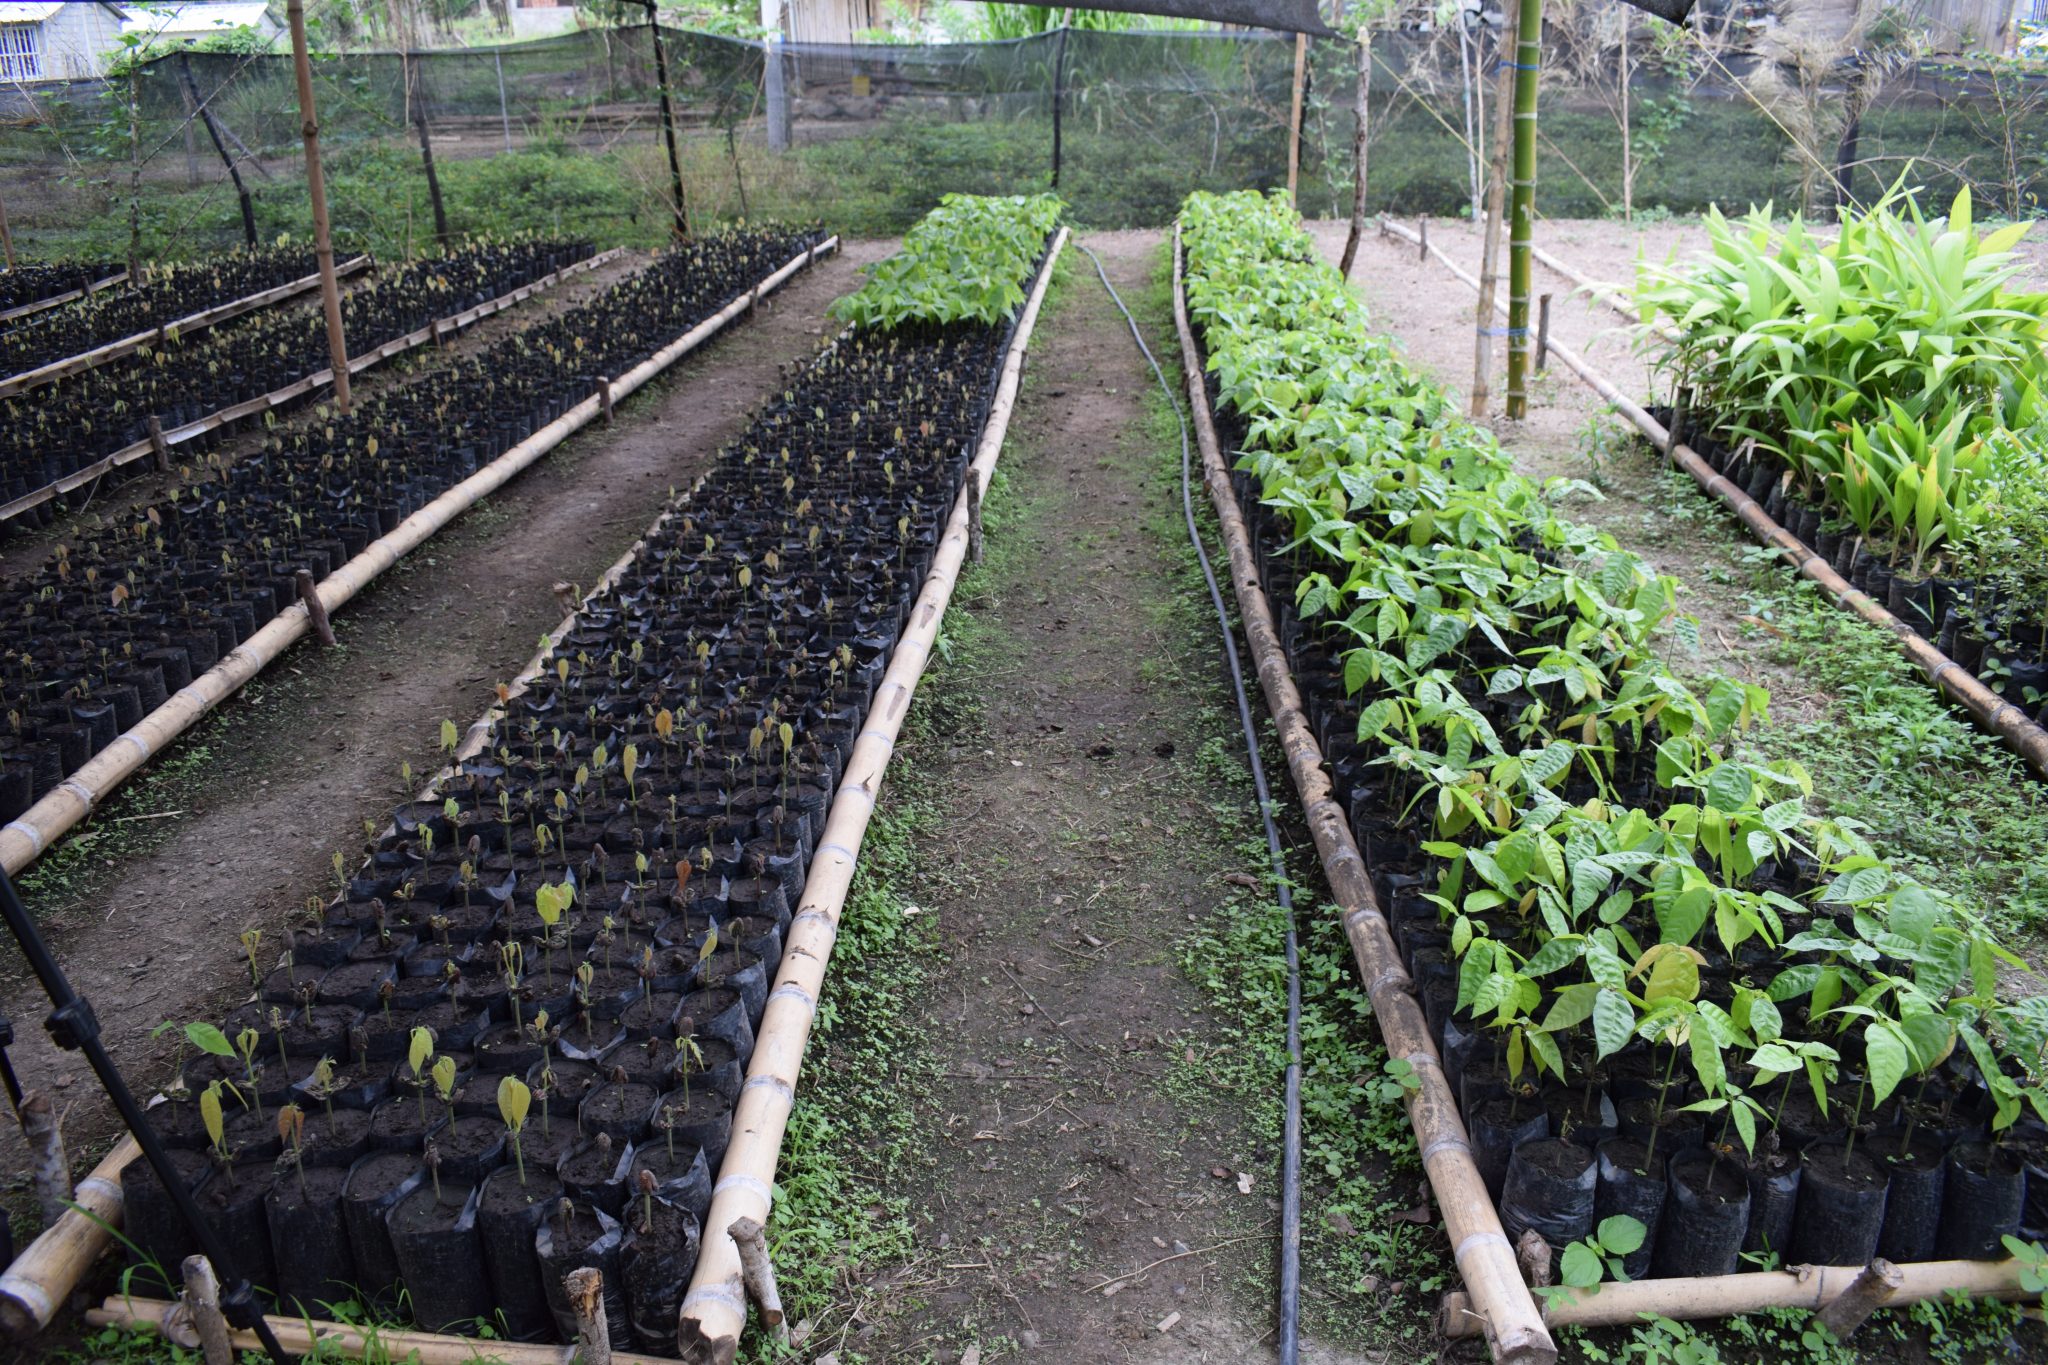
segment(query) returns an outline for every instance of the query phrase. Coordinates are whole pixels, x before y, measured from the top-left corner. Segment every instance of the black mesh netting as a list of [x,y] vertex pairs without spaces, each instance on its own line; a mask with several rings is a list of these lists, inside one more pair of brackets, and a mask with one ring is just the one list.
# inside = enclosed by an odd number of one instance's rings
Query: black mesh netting
[[[946,191],[1017,192],[1056,184],[1079,221],[1107,227],[1162,224],[1190,189],[1284,184],[1294,40],[1281,35],[1064,31],[1010,42],[942,45],[783,44],[778,82],[763,44],[667,30],[685,182],[693,220],[824,218],[846,233],[900,232]],[[542,41],[411,55],[355,54],[317,58],[315,80],[339,244],[389,254],[422,248],[434,230],[418,141],[430,138],[453,230],[546,230],[652,244],[670,221],[649,28],[587,28]],[[243,222],[214,131],[248,187],[261,237],[308,232],[294,88],[288,56],[192,52],[150,60],[130,79],[0,89],[0,173],[17,238],[31,256],[86,253],[125,258],[134,201],[146,255],[193,253],[239,242]],[[1624,82],[1611,52],[1575,62],[1564,34],[1547,51],[1537,202],[1555,217],[1776,203],[1826,205],[1839,141],[1844,74],[1638,56]],[[1942,194],[1968,182],[1989,209],[2033,213],[2048,170],[2048,84],[2021,71],[1926,64],[1876,80],[1855,148],[1862,195],[1914,164],[1914,179]],[[1492,70],[1491,38],[1461,47],[1453,34],[1396,33],[1375,38],[1370,149],[1371,206],[1404,214],[1465,212],[1472,174],[1464,130],[1490,126],[1490,109],[1467,109],[1460,70]],[[1313,216],[1341,212],[1350,200],[1355,52],[1347,44],[1313,43],[1300,168],[1302,207]],[[1625,181],[1620,111],[1627,89],[1634,171]]]

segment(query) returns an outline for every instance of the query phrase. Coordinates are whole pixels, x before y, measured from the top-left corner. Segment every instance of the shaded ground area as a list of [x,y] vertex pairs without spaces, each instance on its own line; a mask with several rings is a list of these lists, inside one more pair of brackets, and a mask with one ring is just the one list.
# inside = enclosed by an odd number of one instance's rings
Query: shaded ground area
[[[236,996],[242,929],[262,926],[272,941],[286,914],[326,888],[334,855],[354,862],[367,820],[381,824],[401,795],[401,764],[431,772],[442,719],[466,726],[562,616],[555,583],[592,583],[654,518],[672,490],[687,486],[786,368],[806,358],[822,339],[826,303],[853,286],[857,266],[887,253],[890,243],[860,243],[800,274],[760,309],[621,407],[615,427],[584,432],[410,556],[336,618],[341,649],[296,648],[184,740],[69,841],[31,870],[24,888],[76,985],[94,1002],[114,1054],[137,1085],[154,1084],[170,1051],[148,1037],[158,1021],[211,1017]],[[14,1059],[28,1087],[48,1087],[73,1110],[66,1128],[80,1170],[112,1140],[111,1117],[78,1058],[54,1051],[36,1025],[46,1006],[16,953],[0,967],[0,1009],[19,1026]],[[11,1175],[9,1203],[22,1210],[27,1166],[18,1131],[0,1124],[0,1161]]]

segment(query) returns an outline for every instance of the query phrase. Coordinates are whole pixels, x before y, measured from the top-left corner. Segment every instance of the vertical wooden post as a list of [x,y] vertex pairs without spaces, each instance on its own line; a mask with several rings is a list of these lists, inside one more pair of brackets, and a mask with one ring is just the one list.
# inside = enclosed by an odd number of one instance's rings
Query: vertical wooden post
[[424,172],[429,191],[437,244],[446,247],[450,240],[449,226],[432,150],[425,106],[424,85],[417,54],[400,53],[405,68],[408,101],[420,146]]
[[659,107],[671,176],[674,199],[674,235],[679,240],[688,240],[689,234],[686,199],[677,146],[664,39],[654,0],[647,0],[650,31],[654,50],[659,96]]
[[307,169],[307,179],[333,380],[334,401],[343,414],[351,410],[350,372],[335,268],[323,171],[319,151],[319,132],[310,68],[303,0],[287,0],[287,15],[291,39]]
[[1507,7],[1504,28],[1496,50],[1497,78],[1493,157],[1486,198],[1486,220],[1475,328],[1474,380],[1471,388],[1469,414],[1475,420],[1484,418],[1488,405],[1498,259],[1511,145],[1513,65],[1508,56],[1515,49],[1518,25],[1516,11]]
[[1297,199],[1301,125],[1305,91],[1306,65],[1308,35],[1297,33],[1295,43],[1290,118],[1288,134],[1287,189],[1290,202]]
[[564,1286],[577,1327],[577,1343],[576,1358],[580,1365],[613,1365],[607,1318],[602,1295],[602,1274],[598,1269],[586,1267],[571,1271],[565,1278]]
[[295,571],[295,584],[299,595],[306,607],[309,619],[318,641],[324,648],[337,645],[328,611],[318,592],[312,573],[307,568]]
[[1551,294],[1546,292],[1539,297],[1539,317],[1533,369],[1540,374],[1544,370],[1547,356],[1548,335],[1550,323]]
[[1428,260],[1429,251],[1428,232],[1428,218],[1426,214],[1420,216],[1418,220],[1418,259],[1426,264]]
[[0,197],[0,255],[4,255],[5,268],[12,270],[15,266],[15,259],[11,233],[5,210],[4,197]]
[[181,51],[178,57],[181,77],[189,100],[196,108],[206,127],[216,151],[227,170],[238,197],[247,245],[252,248],[258,245],[258,237],[251,195],[243,181],[235,161],[226,148],[220,127],[206,97],[202,96],[190,67],[189,56]]
[[982,504],[984,494],[978,476],[970,475],[966,485],[969,545],[968,552],[971,562],[978,564],[983,561],[984,552]]
[[166,439],[158,416],[152,413],[147,419],[148,437],[152,450],[154,468],[160,473],[169,473],[171,466],[169,445]]
[[[763,1321],[770,1328],[777,1342],[787,1342],[789,1334],[771,1260],[767,1251],[762,1222],[751,1217],[741,1217],[731,1224],[728,1230],[739,1252],[744,1287],[756,1303]],[[969,471],[969,487],[978,484],[979,473]]]
[[235,1355],[229,1327],[219,1303],[219,1286],[214,1269],[204,1254],[186,1257],[181,1266],[185,1296],[185,1302],[200,1340],[206,1365],[234,1365]]
[[1350,223],[1339,271],[1348,281],[1362,235],[1367,204],[1368,174],[1369,91],[1372,67],[1370,26],[1362,24],[1358,34],[1357,82],[1354,99],[1355,128],[1354,145],[1354,184]]
[[24,1137],[31,1149],[34,1188],[46,1226],[53,1226],[71,1206],[73,1194],[68,1155],[62,1133],[63,1116],[57,1112],[47,1094],[39,1090],[29,1092],[22,1100],[19,1112]]
[[1064,71],[1069,29],[1062,25],[1055,36],[1056,48],[1052,96],[1052,126],[1051,187],[1056,190],[1060,182],[1063,148]]
[[494,60],[505,148],[508,153],[514,150],[509,120],[509,111],[506,93],[501,53],[494,50]]

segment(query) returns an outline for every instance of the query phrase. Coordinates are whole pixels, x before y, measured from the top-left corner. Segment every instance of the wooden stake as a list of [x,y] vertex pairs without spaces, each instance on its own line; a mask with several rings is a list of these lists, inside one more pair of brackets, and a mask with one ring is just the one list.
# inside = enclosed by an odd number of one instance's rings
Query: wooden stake
[[770,1328],[778,1342],[786,1343],[789,1335],[761,1222],[753,1217],[741,1217],[731,1224],[728,1231],[738,1251],[744,1286],[759,1308],[764,1324]]
[[614,422],[614,406],[615,401],[611,382],[608,377],[599,376],[596,387],[603,419],[608,426]]
[[160,473],[168,473],[171,468],[170,448],[162,428],[160,420],[154,413],[147,418],[147,433],[152,452],[154,468]]
[[659,99],[659,108],[671,177],[674,200],[673,232],[677,240],[687,240],[690,235],[684,184],[680,168],[663,33],[659,20],[655,0],[644,0],[648,8],[650,30],[655,57]]
[[1348,281],[1362,234],[1368,196],[1369,92],[1372,67],[1370,27],[1362,26],[1358,36],[1358,69],[1354,103],[1355,125],[1354,150],[1354,184],[1350,223],[1339,271]]
[[205,1255],[191,1255],[182,1262],[184,1304],[199,1338],[206,1365],[234,1365],[235,1355],[230,1329],[219,1303],[219,1286],[215,1272]]
[[1495,102],[1494,145],[1486,195],[1486,215],[1478,308],[1475,324],[1474,377],[1467,411],[1474,420],[1484,418],[1488,405],[1494,323],[1493,318],[1499,250],[1505,200],[1505,190],[1511,147],[1513,66],[1504,59],[1516,47],[1517,13],[1513,6],[1505,6],[1505,25],[1495,53],[1499,70]]
[[586,1267],[571,1271],[565,1278],[564,1286],[577,1327],[577,1360],[580,1365],[612,1365],[613,1360],[607,1316],[602,1299],[603,1277],[598,1269]]
[[336,641],[327,609],[321,598],[310,570],[301,568],[295,572],[295,580],[300,598],[305,603],[311,626],[319,643],[324,647],[335,647]]
[[1536,345],[1534,359],[1534,370],[1540,374],[1545,368],[1550,322],[1550,314],[1552,295],[1546,292],[1539,296],[1539,315]]
[[62,1133],[62,1116],[57,1113],[47,1093],[32,1090],[24,1098],[20,1110],[23,1132],[31,1150],[33,1184],[46,1227],[54,1225],[68,1210],[73,1195],[68,1161]]
[[319,150],[319,132],[306,34],[303,0],[288,0],[287,9],[307,170],[307,179],[333,379],[334,398],[338,409],[345,414],[351,410],[350,371],[336,276],[324,177]]
[[201,95],[190,66],[188,54],[181,51],[178,55],[180,77],[188,98],[207,129],[211,141],[230,177],[238,197],[243,223],[246,244],[253,249],[259,244],[251,195],[241,177],[236,161],[227,150],[220,127],[207,98]]
[[417,60],[410,54],[400,54],[407,68],[408,102],[411,107],[411,115],[420,145],[424,173],[427,182],[434,219],[437,244],[445,247],[452,239],[434,158],[426,113],[421,69]]
[[1532,1227],[1524,1231],[1516,1246],[1517,1260],[1522,1270],[1525,1281],[1531,1288],[1543,1288],[1552,1284],[1552,1250],[1542,1234]]
[[970,479],[967,484],[968,505],[969,555],[971,561],[978,564],[983,561],[982,493],[978,481]]
[[1421,215],[1418,220],[1419,260],[1427,261],[1428,253],[1428,215]]
[[1838,1340],[1846,1340],[1855,1333],[1871,1314],[1891,1299],[1904,1283],[1904,1274],[1896,1265],[1881,1257],[1872,1260],[1843,1293],[1818,1314],[1818,1320]]
[[1296,200],[1300,159],[1301,125],[1305,93],[1307,48],[1308,40],[1306,34],[1296,34],[1295,44],[1288,143],[1287,190],[1290,201]]
[[4,262],[7,269],[13,269],[16,265],[10,227],[5,210],[4,197],[0,197],[0,255],[4,255]]

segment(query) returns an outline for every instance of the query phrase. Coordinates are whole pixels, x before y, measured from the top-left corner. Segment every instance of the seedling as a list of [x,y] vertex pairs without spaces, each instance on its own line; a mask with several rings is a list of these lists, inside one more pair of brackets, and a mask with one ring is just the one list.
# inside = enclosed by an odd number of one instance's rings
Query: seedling
[[418,1099],[418,1114],[422,1127],[425,1127],[426,1065],[433,1052],[434,1038],[432,1030],[424,1026],[417,1026],[410,1033],[408,1047],[408,1063]]
[[651,1235],[653,1230],[653,1201],[658,1182],[652,1171],[643,1168],[637,1173],[636,1184],[642,1200],[643,1218],[639,1229],[642,1235]]
[[315,1065],[307,1089],[309,1094],[322,1101],[326,1117],[331,1121],[333,1116],[332,1097],[337,1087],[332,1059],[324,1056]]
[[250,971],[252,988],[261,988],[261,972],[257,955],[259,945],[262,938],[262,930],[257,927],[251,927],[241,932],[240,939]]
[[521,1138],[532,1097],[530,1089],[517,1078],[506,1076],[500,1080],[497,1092],[497,1104],[513,1150],[521,1184],[526,1185]]
[[1576,1297],[1575,1291],[1594,1291],[1607,1277],[1619,1282],[1628,1281],[1622,1259],[1637,1251],[1646,1239],[1647,1230],[1642,1222],[1629,1215],[1615,1215],[1601,1220],[1593,1235],[1567,1245],[1560,1260],[1559,1271],[1560,1285],[1538,1289],[1549,1303],[1569,1303]]
[[457,1067],[454,1057],[444,1055],[435,1060],[430,1073],[438,1096],[444,1105],[450,1124],[454,1123],[457,1117],[454,1105],[457,1074]]
[[233,1187],[233,1154],[225,1141],[225,1117],[221,1097],[223,1089],[242,1099],[232,1083],[217,1078],[200,1094],[199,1105],[204,1129],[210,1141],[212,1154]]
[[257,1077],[256,1053],[260,1045],[260,1034],[253,1028],[245,1028],[236,1035],[235,1047],[243,1063],[246,1077],[251,1091],[250,1102],[261,1118],[260,1088]]
[[277,1127],[280,1138],[289,1148],[288,1159],[294,1168],[301,1188],[302,1197],[308,1197],[304,1173],[303,1144],[304,1113],[296,1104],[288,1103],[280,1108],[277,1123]]

